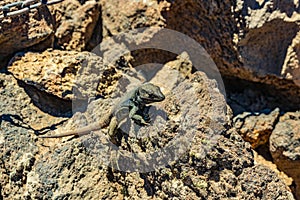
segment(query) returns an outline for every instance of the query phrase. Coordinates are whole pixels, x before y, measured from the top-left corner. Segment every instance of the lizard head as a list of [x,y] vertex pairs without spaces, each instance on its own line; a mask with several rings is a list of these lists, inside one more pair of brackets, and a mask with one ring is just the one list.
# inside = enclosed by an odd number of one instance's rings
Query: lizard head
[[138,92],[137,94],[140,101],[146,104],[163,101],[165,98],[164,94],[161,91],[159,87],[153,84],[150,83],[146,83],[144,84],[138,88]]

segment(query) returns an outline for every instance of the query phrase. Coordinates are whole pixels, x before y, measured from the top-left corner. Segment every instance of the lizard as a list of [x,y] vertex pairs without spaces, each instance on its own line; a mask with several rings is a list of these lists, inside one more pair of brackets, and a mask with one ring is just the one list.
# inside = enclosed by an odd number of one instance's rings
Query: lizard
[[151,83],[145,83],[133,90],[123,97],[119,104],[112,109],[109,113],[105,115],[98,121],[76,130],[65,131],[58,134],[50,135],[43,135],[38,137],[43,138],[58,138],[67,136],[78,135],[76,136],[89,134],[91,131],[98,130],[105,127],[109,126],[109,130],[108,133],[110,138],[114,137],[119,124],[121,121],[128,117],[136,123],[143,125],[147,125],[149,120],[148,109],[147,105],[156,102],[162,102],[165,98],[164,94],[161,91],[159,87]]

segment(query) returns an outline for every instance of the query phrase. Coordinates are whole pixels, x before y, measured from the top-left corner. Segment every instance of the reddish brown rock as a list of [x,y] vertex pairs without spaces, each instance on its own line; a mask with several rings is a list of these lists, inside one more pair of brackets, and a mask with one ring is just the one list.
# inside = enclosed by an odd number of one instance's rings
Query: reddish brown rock
[[[3,20],[0,20],[0,46],[5,47],[0,49],[0,61],[1,63],[0,68],[6,66],[6,64],[12,54],[26,49],[38,51],[45,50],[53,45],[55,29],[55,22],[48,8],[49,7],[39,7],[38,9],[34,9],[29,12],[24,14],[11,17],[4,18]],[[15,1],[2,1],[0,4],[2,6]]]
[[[33,86],[39,90],[56,96],[65,100],[69,100],[91,98],[100,95],[107,95],[108,90],[103,93],[103,83],[107,87],[114,84],[119,77],[114,66],[103,65],[102,58],[94,54],[87,52],[64,51],[56,50],[50,50],[39,53],[28,52],[23,55],[16,55],[7,70],[12,73],[14,77],[28,85]],[[109,84],[108,82],[105,76],[111,76]],[[76,90],[76,96],[73,95]]]
[[99,44],[102,38],[102,26],[100,16],[101,10],[99,1],[94,0],[88,1],[82,1],[66,0],[59,5],[52,7],[51,11],[57,20],[57,29],[55,35],[57,41],[56,45],[57,45],[64,49],[69,50],[76,50],[78,51],[89,50]]
[[161,11],[167,8],[169,4],[165,1],[152,1],[154,0],[146,1],[130,1],[130,2],[119,0],[111,1],[101,1],[102,9],[103,31],[103,37],[109,37],[112,35],[116,35],[121,32],[131,30],[136,28],[140,28],[154,26],[165,26],[165,21],[162,15],[161,16]]
[[253,148],[256,148],[261,145],[265,144],[269,142],[269,138],[278,120],[279,116],[279,109],[276,109],[271,112],[266,114],[264,113],[247,113],[247,112],[238,115],[233,119],[234,125],[238,132],[243,138],[246,141],[250,143]]

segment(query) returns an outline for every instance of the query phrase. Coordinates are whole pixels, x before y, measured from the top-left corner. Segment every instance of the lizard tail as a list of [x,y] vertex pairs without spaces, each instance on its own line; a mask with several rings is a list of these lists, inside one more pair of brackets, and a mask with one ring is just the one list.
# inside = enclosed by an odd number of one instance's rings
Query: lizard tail
[[75,135],[79,136],[80,135],[85,135],[91,132],[92,131],[97,130],[95,129],[91,126],[87,127],[85,127],[77,129],[78,130],[73,130],[67,131],[52,135],[47,135],[39,136],[39,138],[57,138],[69,136]]
[[108,125],[110,120],[110,117],[103,120],[99,121],[101,122],[96,122],[84,127],[75,130],[65,131],[67,132],[62,132],[58,134],[51,135],[47,135],[39,136],[39,138],[57,138],[69,136],[75,135],[79,136],[88,134],[92,131],[100,129]]

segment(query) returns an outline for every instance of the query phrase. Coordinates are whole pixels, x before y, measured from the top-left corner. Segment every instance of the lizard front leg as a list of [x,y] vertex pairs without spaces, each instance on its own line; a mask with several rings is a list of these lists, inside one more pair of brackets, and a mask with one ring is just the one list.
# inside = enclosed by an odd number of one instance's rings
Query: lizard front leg
[[[141,110],[136,106],[133,106],[129,113],[129,117],[136,122],[137,122],[143,125],[147,125],[150,123],[147,123],[142,115],[137,112]],[[143,115],[143,112],[142,113]]]

